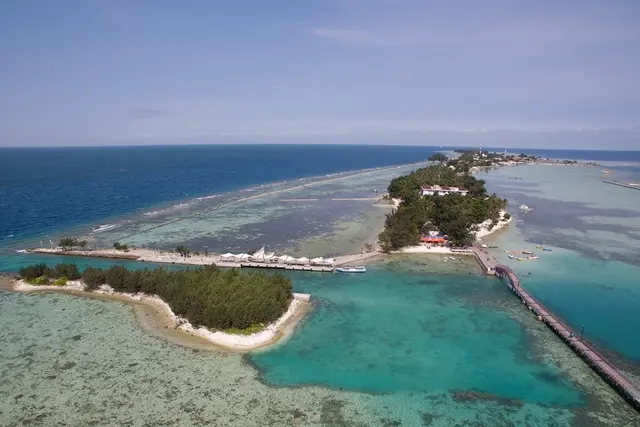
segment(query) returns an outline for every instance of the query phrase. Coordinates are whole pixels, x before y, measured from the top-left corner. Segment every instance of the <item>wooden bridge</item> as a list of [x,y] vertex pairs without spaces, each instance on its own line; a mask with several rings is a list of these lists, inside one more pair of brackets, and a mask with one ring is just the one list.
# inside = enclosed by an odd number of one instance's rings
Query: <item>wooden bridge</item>
[[593,369],[636,409],[640,411],[640,389],[628,379],[602,355],[587,343],[564,323],[551,313],[522,286],[516,273],[508,266],[499,264],[494,267],[495,274],[502,279],[506,280],[508,288],[518,296],[529,309],[533,312],[566,343]]
[[484,250],[479,247],[474,245],[471,250],[476,260],[486,274],[493,275],[495,274],[495,269],[498,264],[496,258],[488,254],[488,252]]

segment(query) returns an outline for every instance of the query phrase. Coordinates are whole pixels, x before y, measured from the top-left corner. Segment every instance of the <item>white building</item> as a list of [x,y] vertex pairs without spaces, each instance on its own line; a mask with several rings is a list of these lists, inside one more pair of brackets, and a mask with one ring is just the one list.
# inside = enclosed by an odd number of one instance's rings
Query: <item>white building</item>
[[458,194],[463,196],[468,194],[468,190],[464,188],[460,187],[452,187],[444,186],[435,185],[431,186],[421,187],[421,195],[423,196],[428,195],[432,196],[433,195],[437,195]]

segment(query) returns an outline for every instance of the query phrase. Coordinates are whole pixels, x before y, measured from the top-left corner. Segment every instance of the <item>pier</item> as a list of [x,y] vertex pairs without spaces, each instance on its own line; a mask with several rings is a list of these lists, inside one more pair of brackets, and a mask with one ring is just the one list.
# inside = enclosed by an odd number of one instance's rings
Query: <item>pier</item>
[[615,181],[603,180],[603,182],[609,184],[631,189],[640,190],[640,183],[626,183]]
[[494,267],[495,275],[507,281],[507,287],[521,299],[524,304],[577,354],[627,401],[636,409],[640,411],[640,388],[628,379],[602,355],[590,345],[582,340],[582,336],[577,334],[568,326],[549,311],[522,286],[516,273],[508,266],[499,264]]
[[[84,250],[86,251],[39,248],[29,251],[35,253],[63,256],[70,256],[115,259],[168,264],[201,266],[212,265],[223,268],[251,268],[278,269],[296,271],[325,272],[334,272],[334,265],[315,265],[310,261],[304,264],[246,261],[225,261],[220,255],[196,256],[184,257],[178,254],[151,250],[139,249],[133,249],[125,253],[111,249],[101,250]],[[362,257],[362,255],[358,255],[355,257]]]
[[497,260],[487,252],[483,250],[479,247],[474,245],[471,250],[476,260],[483,270],[487,275],[495,275],[495,269],[498,264]]

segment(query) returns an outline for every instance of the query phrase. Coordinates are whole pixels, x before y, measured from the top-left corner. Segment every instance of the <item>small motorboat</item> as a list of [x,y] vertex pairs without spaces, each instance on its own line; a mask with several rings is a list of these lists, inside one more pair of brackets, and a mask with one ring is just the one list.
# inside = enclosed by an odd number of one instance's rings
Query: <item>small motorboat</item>
[[516,257],[514,255],[510,254],[507,256],[511,259],[514,259]]
[[527,212],[532,210],[533,209],[524,204],[523,204],[521,205],[520,205],[519,209],[524,212]]
[[345,273],[362,273],[366,272],[366,267],[364,266],[346,266],[344,267],[339,267],[335,269],[336,272]]
[[448,257],[444,257],[443,260],[445,262],[449,261],[448,260]]
[[549,252],[553,250],[549,248],[542,248],[543,251],[549,251]]
[[450,256],[449,259],[454,261],[457,259],[452,256]]
[[101,224],[95,227],[94,227],[92,231],[95,233],[96,233],[113,229],[118,227],[121,225],[115,224]]

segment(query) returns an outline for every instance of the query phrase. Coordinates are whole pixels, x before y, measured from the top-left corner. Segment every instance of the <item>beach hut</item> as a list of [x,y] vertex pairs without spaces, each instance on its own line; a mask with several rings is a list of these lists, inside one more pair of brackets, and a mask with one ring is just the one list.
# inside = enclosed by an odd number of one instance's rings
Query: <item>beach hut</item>
[[317,257],[312,259],[311,258],[310,263],[313,265],[324,265],[324,258],[322,257]]
[[308,265],[310,261],[309,258],[305,257],[303,257],[295,259],[296,262],[294,263],[301,265]]

